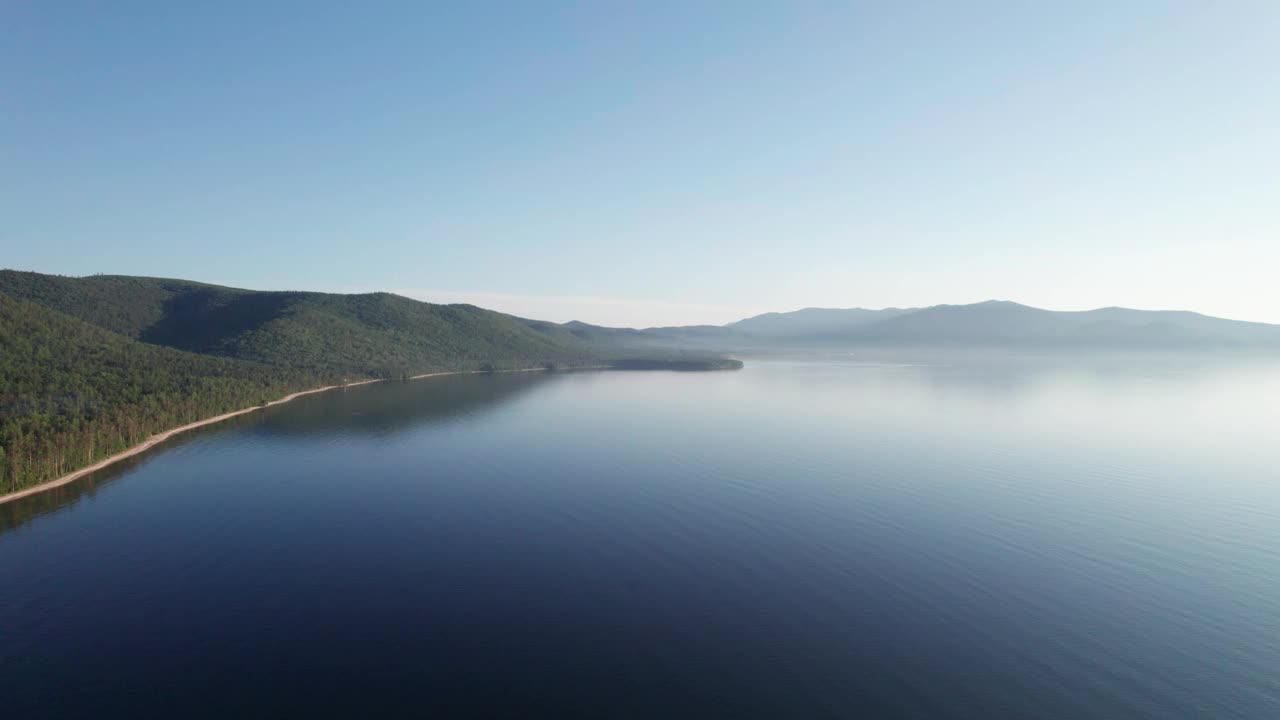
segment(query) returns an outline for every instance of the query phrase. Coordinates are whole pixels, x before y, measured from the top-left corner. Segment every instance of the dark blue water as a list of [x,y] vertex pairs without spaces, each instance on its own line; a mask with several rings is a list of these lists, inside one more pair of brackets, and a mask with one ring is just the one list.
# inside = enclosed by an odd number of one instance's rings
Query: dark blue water
[[439,716],[526,717],[1280,718],[1280,367],[1115,362],[1105,366],[970,365],[864,366],[846,362],[756,362],[739,372],[472,376],[380,385],[314,396],[196,434],[70,488],[0,507],[0,691],[5,717]]

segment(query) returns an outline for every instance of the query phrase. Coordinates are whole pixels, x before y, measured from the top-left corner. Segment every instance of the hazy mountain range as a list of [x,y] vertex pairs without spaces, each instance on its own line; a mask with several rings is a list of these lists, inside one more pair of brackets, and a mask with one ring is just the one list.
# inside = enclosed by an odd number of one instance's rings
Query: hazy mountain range
[[738,350],[839,346],[961,346],[1061,348],[1184,349],[1221,349],[1280,348],[1280,325],[1222,319],[1187,311],[1149,311],[1112,307],[1086,311],[1049,311],[1012,302],[995,300],[967,305],[940,305],[922,308],[892,308],[883,310],[810,308],[790,312],[761,314],[722,326],[659,327],[640,330],[621,330],[576,323],[566,325],[585,338]]
[[521,318],[467,305],[430,304],[386,293],[350,295],[287,291],[250,291],[181,280],[107,275],[79,278],[0,270],[0,293],[35,303],[143,342],[195,352],[280,364],[334,367],[385,375],[408,369],[445,367],[496,360],[522,362],[545,359],[583,365],[605,356],[617,359],[626,348],[734,352],[841,346],[948,346],[1161,349],[1280,349],[1280,325],[1222,319],[1186,311],[1146,311],[1113,307],[1077,312],[1051,311],[1006,301],[882,310],[815,308],[761,314],[721,326],[703,325],[638,329],[606,327],[579,322],[559,323]]

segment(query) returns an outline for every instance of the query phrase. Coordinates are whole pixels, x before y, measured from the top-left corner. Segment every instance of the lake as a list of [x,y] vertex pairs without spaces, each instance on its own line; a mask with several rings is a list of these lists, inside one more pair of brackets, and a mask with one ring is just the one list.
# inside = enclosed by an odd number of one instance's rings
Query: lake
[[1280,365],[1114,357],[1054,364],[1020,359],[875,365],[844,358],[751,361],[738,372],[596,372],[447,377],[316,394],[192,434],[80,483],[0,507],[0,679],[6,716],[351,716],[851,718],[1280,718]]

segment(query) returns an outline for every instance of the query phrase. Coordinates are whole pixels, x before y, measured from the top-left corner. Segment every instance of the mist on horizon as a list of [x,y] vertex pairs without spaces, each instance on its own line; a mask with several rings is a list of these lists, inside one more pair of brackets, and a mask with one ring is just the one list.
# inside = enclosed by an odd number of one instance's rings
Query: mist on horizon
[[1280,96],[1266,91],[1280,62],[1277,3],[1187,4],[1086,2],[1063,6],[912,7],[853,4],[817,9],[780,4],[505,7],[498,16],[487,8],[394,3],[364,7],[230,2],[198,8],[10,4],[0,12],[9,40],[0,49],[8,111],[0,122],[0,227],[7,267],[71,275],[102,273],[184,278],[259,289],[403,289],[532,316],[626,326],[721,323],[758,313],[810,307],[916,307],[1002,298],[1044,308],[1078,310],[1111,306],[1189,310],[1230,318],[1280,323],[1279,263]]

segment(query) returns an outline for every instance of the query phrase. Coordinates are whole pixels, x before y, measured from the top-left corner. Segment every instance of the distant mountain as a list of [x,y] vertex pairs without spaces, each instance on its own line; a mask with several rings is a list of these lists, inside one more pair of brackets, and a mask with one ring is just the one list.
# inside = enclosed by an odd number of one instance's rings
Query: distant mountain
[[857,308],[849,309],[806,308],[798,311],[779,313],[767,313],[731,323],[724,326],[737,332],[756,337],[783,338],[793,338],[809,336],[837,335],[853,331],[883,320],[915,311],[910,309],[893,309],[873,310]]
[[1222,319],[1184,311],[1146,311],[1117,308],[1075,312],[1050,311],[1006,301],[989,301],[966,305],[941,305],[924,308],[875,310],[810,308],[792,312],[763,314],[718,327],[652,328],[644,331],[654,342],[683,342],[706,348],[737,349],[778,349],[838,345],[914,346],[1053,347],[1148,349],[1217,349],[1280,348],[1280,326]]
[[1189,312],[1165,311],[1144,311],[1115,308],[1070,312],[1045,310],[1005,301],[989,301],[970,305],[941,305],[902,314],[868,325],[846,337],[859,342],[1066,346],[1175,349],[1188,348],[1280,347],[1280,326],[1220,319]]

